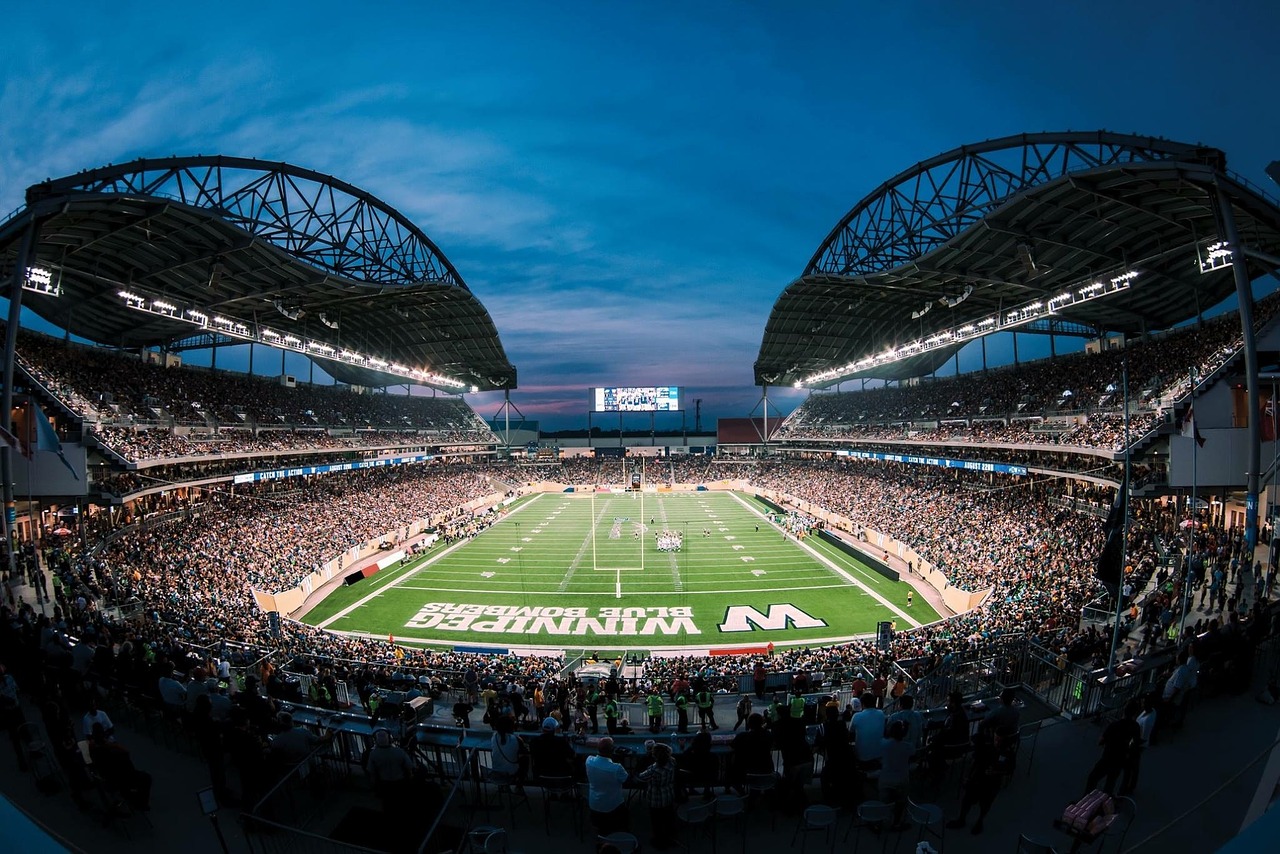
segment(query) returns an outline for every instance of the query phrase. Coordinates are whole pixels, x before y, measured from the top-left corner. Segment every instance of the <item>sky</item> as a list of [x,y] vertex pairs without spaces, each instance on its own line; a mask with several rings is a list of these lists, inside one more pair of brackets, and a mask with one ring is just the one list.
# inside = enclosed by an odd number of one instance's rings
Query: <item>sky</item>
[[[585,428],[590,386],[677,385],[702,403],[702,422],[762,413],[752,370],[771,308],[842,216],[883,181],[922,160],[961,145],[1022,132],[1107,129],[1212,145],[1227,152],[1230,169],[1280,195],[1262,169],[1280,156],[1280,65],[1275,59],[1280,3],[1248,0],[1218,5],[1176,2],[791,3],[417,3],[23,4],[6,10],[0,45],[0,214],[21,206],[25,187],[44,179],[144,156],[223,154],[281,160],[336,176],[378,196],[424,229],[489,311],[519,378],[514,405],[548,429]],[[770,389],[770,413],[791,411],[804,392]],[[497,414],[501,394],[466,396],[482,417]],[[1048,355],[1047,339],[1021,335],[1020,358]],[[247,368],[244,347],[218,354],[218,367]],[[254,367],[278,373],[279,359],[258,349]],[[1008,341],[990,342],[989,361],[1009,360]],[[961,370],[977,367],[980,352],[961,353]],[[305,379],[310,372],[300,357],[286,367]],[[657,426],[679,428],[678,416],[665,415]]]

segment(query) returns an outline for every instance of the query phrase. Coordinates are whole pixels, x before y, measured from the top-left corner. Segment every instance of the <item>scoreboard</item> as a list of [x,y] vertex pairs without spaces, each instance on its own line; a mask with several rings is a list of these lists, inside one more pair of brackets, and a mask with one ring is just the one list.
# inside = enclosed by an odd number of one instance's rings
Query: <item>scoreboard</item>
[[681,411],[680,388],[675,386],[658,386],[656,387],[597,387],[592,390],[592,408],[594,412],[648,412]]

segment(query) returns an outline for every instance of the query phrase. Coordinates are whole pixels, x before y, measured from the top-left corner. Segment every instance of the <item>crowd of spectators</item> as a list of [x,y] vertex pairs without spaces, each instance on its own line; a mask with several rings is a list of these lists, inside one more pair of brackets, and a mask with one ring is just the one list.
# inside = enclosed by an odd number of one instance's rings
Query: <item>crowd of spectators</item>
[[249,590],[276,592],[291,588],[325,562],[362,543],[381,536],[405,538],[410,521],[430,518],[444,537],[468,536],[490,522],[494,514],[477,516],[461,508],[467,501],[502,490],[487,467],[429,464],[276,482],[204,492],[201,505],[190,507],[171,522],[127,528],[92,556],[59,549],[51,553],[49,564],[57,569],[73,613],[98,614],[100,601],[142,603],[149,624],[169,626],[175,634],[191,643],[216,644],[228,642],[252,649],[273,649],[288,657],[294,654],[363,662],[394,662],[402,666],[464,666],[485,659],[411,650],[397,659],[389,642],[339,636],[286,620],[277,637]]
[[[1131,417],[1130,438],[1136,441],[1166,421],[1169,405],[1190,391],[1190,371],[1193,367],[1199,380],[1211,375],[1241,349],[1242,339],[1237,315],[1230,313],[1147,340],[1129,341],[1124,349],[1074,354],[905,386],[884,387],[865,391],[814,394],[785,421],[777,436],[780,441],[914,438],[991,443],[1046,444],[1120,450],[1124,447],[1122,384],[1122,367],[1128,365],[1130,395],[1139,402]],[[1280,292],[1260,300],[1255,307],[1255,328],[1269,321],[1280,307]],[[1076,424],[1066,417],[1084,415]],[[912,422],[924,422],[921,428],[909,426]],[[1047,421],[1039,427],[1034,419]]]
[[191,367],[166,367],[144,361],[139,354],[84,346],[21,330],[18,345],[19,365],[67,406],[90,422],[113,424],[147,424],[240,427],[379,429],[427,432],[451,437],[452,441],[495,441],[492,433],[461,398],[359,393],[346,386],[301,384],[286,387],[276,378]]
[[[898,631],[887,654],[868,641],[827,647],[778,650],[774,667],[850,675],[860,669],[876,674],[891,661],[915,663],[922,674],[958,653],[973,654],[1005,637],[1028,635],[1080,658],[1097,654],[1099,643],[1078,644],[1081,607],[1096,596],[1095,559],[1102,546],[1101,525],[1097,517],[1072,510],[1057,481],[970,474],[847,460],[790,462],[777,460],[755,466],[750,482],[847,517],[856,525],[885,533],[913,548],[947,577],[951,585],[967,591],[992,591],[980,607],[967,613],[917,629]],[[752,669],[752,658],[716,657],[652,658],[648,674],[661,683],[689,671],[730,686]],[[1158,529],[1171,530],[1168,514],[1135,504],[1130,528],[1129,561],[1135,577],[1151,574],[1156,561],[1155,538]]]
[[138,429],[134,428],[101,426],[91,429],[91,435],[111,450],[130,461],[158,460],[191,457],[243,457],[249,455],[276,455],[287,452],[330,451],[361,449],[433,448],[454,441],[472,441],[459,431],[427,434],[410,431],[363,431],[334,436],[323,430],[298,431],[284,430],[260,431],[226,429],[217,431],[176,434],[168,428]]

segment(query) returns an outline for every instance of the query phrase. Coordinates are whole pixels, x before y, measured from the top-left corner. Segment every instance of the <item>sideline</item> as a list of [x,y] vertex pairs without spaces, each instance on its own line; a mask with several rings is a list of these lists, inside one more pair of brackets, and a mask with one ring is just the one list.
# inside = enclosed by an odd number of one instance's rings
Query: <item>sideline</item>
[[[379,589],[372,592],[315,625],[316,628],[326,629],[333,623],[347,616],[360,607],[391,589],[405,582],[453,551],[469,543],[469,539],[462,539],[441,551],[432,555],[416,567]],[[524,502],[507,516],[512,516],[528,507],[533,505],[544,493],[538,493],[529,502]]]
[[[850,583],[874,598],[885,607],[900,617],[913,628],[919,628],[923,625],[900,608],[893,604],[881,594],[869,587],[809,545],[788,535],[788,539],[793,539],[796,544],[835,573]],[[750,511],[766,519],[768,518],[767,514],[752,505],[737,492],[731,492],[732,497]]]

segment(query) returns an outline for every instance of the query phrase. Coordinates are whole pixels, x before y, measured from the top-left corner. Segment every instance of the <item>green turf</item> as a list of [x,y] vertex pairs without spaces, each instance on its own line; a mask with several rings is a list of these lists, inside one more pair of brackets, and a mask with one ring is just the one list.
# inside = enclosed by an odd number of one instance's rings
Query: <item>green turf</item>
[[[382,572],[357,585],[337,589],[305,617],[306,622],[337,630],[447,643],[572,648],[741,647],[823,641],[872,633],[879,620],[895,620],[899,629],[939,619],[937,613],[919,596],[906,608],[908,585],[888,580],[840,550],[811,537],[798,544],[768,521],[766,508],[748,496],[719,492],[585,495],[552,493],[531,497],[513,506],[502,520],[470,542],[453,547],[439,546],[411,565]],[[665,528],[684,534],[681,552],[658,552],[653,534]],[[895,614],[867,591],[880,595],[906,615]],[[857,582],[842,577],[833,564]]]

